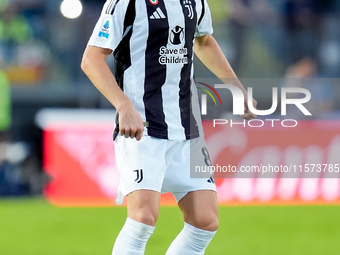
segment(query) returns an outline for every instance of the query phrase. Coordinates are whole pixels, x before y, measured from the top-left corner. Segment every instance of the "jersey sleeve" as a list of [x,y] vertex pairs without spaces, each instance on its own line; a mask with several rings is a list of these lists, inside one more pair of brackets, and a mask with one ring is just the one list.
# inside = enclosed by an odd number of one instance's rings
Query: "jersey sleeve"
[[202,0],[202,4],[201,13],[198,22],[198,26],[196,27],[195,36],[196,37],[204,36],[205,35],[211,34],[213,33],[212,20],[210,9],[208,5],[207,0]]
[[97,46],[97,47],[110,49],[114,51],[123,37],[124,29],[124,21],[125,15],[127,8],[127,1],[111,0],[107,0],[103,8],[99,19],[96,24],[88,43],[88,45],[93,46]]

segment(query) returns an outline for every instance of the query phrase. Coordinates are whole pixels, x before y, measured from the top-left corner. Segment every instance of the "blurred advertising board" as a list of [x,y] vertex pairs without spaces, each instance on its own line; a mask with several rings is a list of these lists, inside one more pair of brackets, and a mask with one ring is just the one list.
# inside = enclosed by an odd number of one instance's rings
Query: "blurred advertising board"
[[[260,128],[220,126],[214,128],[211,122],[204,122],[207,145],[210,150],[211,160],[216,169],[215,173],[219,202],[223,204],[255,203],[260,204],[317,204],[340,203],[340,121],[299,121],[299,125],[293,128],[275,127],[268,125]],[[220,170],[224,165],[225,171]]]
[[[240,125],[232,127],[225,125],[213,126],[212,121],[204,121],[205,136],[215,174],[219,200],[220,204],[230,205],[269,204],[340,204],[340,121],[300,121],[298,126],[293,128],[273,127],[252,128]],[[58,206],[108,206],[115,205],[116,194],[119,181],[119,175],[115,165],[114,144],[112,140],[113,120],[114,112],[78,111],[65,112],[46,110],[37,118],[44,133],[44,169],[51,179],[45,186],[44,195],[48,201]],[[175,201],[170,194],[165,194],[162,198],[162,204],[175,204]]]

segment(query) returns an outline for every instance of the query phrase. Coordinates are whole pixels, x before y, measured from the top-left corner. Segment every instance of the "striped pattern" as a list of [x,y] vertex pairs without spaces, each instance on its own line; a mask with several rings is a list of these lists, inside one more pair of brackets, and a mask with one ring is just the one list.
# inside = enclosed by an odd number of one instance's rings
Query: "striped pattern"
[[200,17],[198,21],[198,25],[200,25],[205,14],[205,5],[204,0],[201,0],[202,5],[202,9]]
[[118,3],[120,0],[111,0],[109,3],[105,13],[108,14],[113,15],[114,12]]
[[[115,76],[119,85],[131,100],[143,119],[148,125],[145,132],[151,136],[163,139],[176,140],[183,140],[198,137],[201,129],[199,113],[193,114],[192,109],[199,109],[198,104],[197,93],[193,93],[194,84],[193,79],[193,45],[196,34],[200,36],[212,32],[210,12],[208,12],[206,0],[158,0],[156,5],[149,0],[108,0],[105,6],[89,44],[101,47],[113,49],[116,62]],[[119,127],[118,116],[114,136],[118,135]],[[108,34],[108,38],[97,37],[103,31]],[[110,25],[109,31],[103,30],[107,21]]]
[[[187,139],[197,137],[199,132],[198,131],[197,122],[193,116],[192,109],[191,100],[192,102],[190,86],[192,74],[193,56],[194,55],[193,48],[193,43],[197,20],[196,6],[195,1],[192,1],[192,5],[194,12],[194,19],[186,18],[185,21],[185,26],[186,30],[185,37],[185,43],[184,47],[188,49],[188,59],[189,63],[186,65],[184,65],[181,71],[180,90],[180,97],[179,104],[181,111],[181,115],[182,125],[185,130],[185,135]],[[182,5],[182,10],[185,17],[189,17],[190,15],[189,9]]]

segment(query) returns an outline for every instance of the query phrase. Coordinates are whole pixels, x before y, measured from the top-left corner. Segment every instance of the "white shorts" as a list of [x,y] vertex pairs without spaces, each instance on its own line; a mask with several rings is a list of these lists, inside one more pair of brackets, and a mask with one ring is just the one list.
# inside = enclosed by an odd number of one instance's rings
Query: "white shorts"
[[206,155],[201,151],[206,150],[206,145],[203,138],[197,138],[190,140],[181,141],[160,139],[149,136],[145,136],[139,141],[118,135],[116,139],[115,150],[117,166],[120,174],[120,181],[116,203],[121,204],[125,196],[134,191],[139,190],[153,190],[162,193],[172,192],[178,203],[189,191],[206,190],[211,190],[216,191],[215,183],[213,178],[190,178],[190,163],[195,160],[194,165],[204,165]]

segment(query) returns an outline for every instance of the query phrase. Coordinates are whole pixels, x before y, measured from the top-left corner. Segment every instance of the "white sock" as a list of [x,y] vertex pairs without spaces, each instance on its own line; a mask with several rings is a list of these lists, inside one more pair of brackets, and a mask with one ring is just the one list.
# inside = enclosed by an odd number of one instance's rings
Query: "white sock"
[[143,224],[134,220],[128,217],[115,242],[112,253],[112,255],[143,255],[144,253],[146,244],[148,240],[153,232],[155,227]]
[[208,231],[197,228],[189,224],[185,223],[184,227],[182,230],[172,243],[165,255],[203,255],[206,248],[212,239],[216,232],[217,231]]

